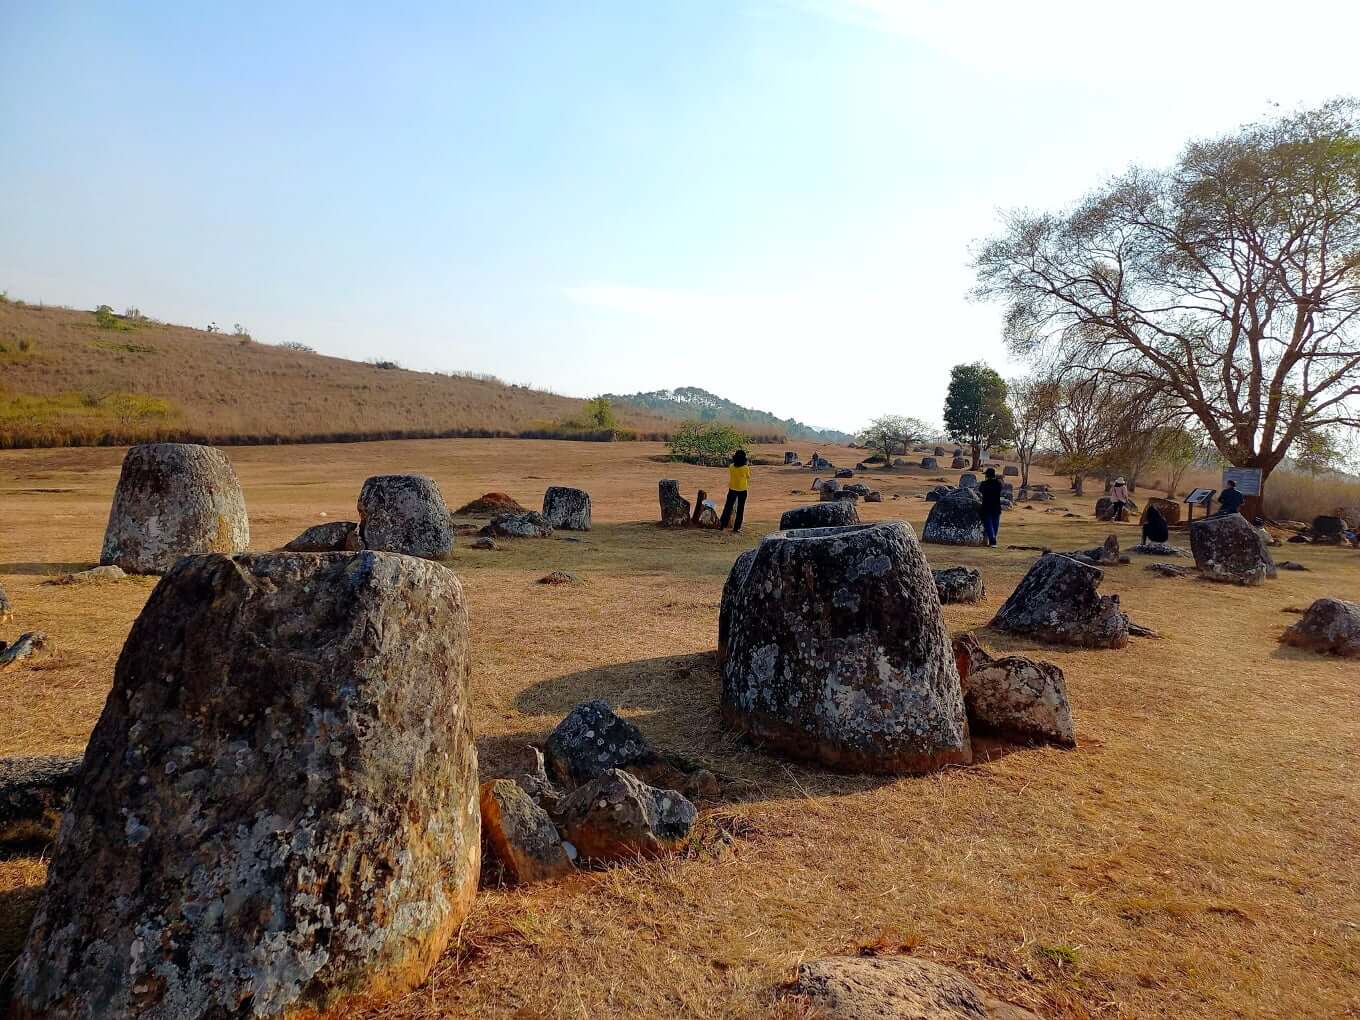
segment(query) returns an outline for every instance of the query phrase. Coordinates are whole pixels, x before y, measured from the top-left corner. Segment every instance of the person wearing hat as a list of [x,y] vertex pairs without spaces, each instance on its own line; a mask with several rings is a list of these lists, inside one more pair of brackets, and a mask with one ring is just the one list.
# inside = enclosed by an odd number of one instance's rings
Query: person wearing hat
[[1002,482],[998,479],[994,468],[988,467],[985,471],[985,478],[977,487],[982,500],[980,511],[984,533],[989,546],[996,547],[1002,508]]
[[1121,477],[1116,477],[1109,492],[1109,498],[1117,503],[1126,504],[1131,504],[1131,499],[1125,478]]

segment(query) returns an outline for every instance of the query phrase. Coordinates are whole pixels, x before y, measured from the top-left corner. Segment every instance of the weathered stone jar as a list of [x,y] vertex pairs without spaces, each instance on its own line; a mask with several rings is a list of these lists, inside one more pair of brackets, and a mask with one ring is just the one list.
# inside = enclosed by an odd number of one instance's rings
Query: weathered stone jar
[[848,770],[881,773],[920,773],[948,764],[972,761],[959,677],[932,573],[908,523],[893,522],[775,532],[738,560],[726,585],[720,619],[723,718],[728,724],[789,755]]

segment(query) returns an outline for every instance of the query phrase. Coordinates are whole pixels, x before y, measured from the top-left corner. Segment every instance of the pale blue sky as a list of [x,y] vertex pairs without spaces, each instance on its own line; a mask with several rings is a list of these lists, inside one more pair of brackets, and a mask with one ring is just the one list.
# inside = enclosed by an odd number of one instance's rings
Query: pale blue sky
[[338,356],[395,358],[411,368],[480,370],[574,395],[689,385],[821,425],[852,429],[886,411],[938,420],[950,364],[981,357],[1007,369],[995,310],[966,302],[968,245],[990,229],[1001,207],[1061,205],[1131,162],[1166,163],[1186,138],[1360,88],[1354,53],[1360,3],[1313,3],[1303,39],[1294,13],[1277,3],[1007,4],[894,3],[889,0],[646,0],[428,4],[79,4],[0,1],[0,289],[23,299],[80,306],[132,304],[168,322],[244,324],[262,341],[299,340]]

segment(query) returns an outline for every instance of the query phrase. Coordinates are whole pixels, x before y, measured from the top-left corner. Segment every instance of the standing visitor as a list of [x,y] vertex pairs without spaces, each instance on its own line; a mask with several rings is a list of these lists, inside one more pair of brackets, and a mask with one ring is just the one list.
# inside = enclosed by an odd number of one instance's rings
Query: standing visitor
[[1226,483],[1226,487],[1218,498],[1220,508],[1218,516],[1227,516],[1238,513],[1245,497],[1237,488],[1235,480],[1230,480]]
[[742,529],[745,505],[748,495],[750,472],[745,451],[739,449],[733,455],[729,468],[729,483],[728,492],[720,522],[720,530],[725,530],[728,526],[735,505],[737,511],[732,534],[739,534]]
[[1002,508],[1002,483],[997,477],[994,468],[988,467],[985,472],[985,479],[977,487],[982,499],[980,512],[985,536],[989,546],[996,547]]

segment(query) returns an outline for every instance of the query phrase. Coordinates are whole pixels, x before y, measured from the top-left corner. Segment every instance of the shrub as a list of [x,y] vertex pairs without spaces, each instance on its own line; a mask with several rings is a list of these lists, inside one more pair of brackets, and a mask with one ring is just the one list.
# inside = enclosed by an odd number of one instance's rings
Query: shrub
[[118,328],[119,324],[118,320],[110,306],[105,304],[97,307],[94,312],[97,325],[101,328],[108,329],[114,329]]
[[246,341],[251,341],[253,338],[250,333],[240,322],[234,324],[233,335]]
[[685,460],[712,466],[722,466],[726,464],[732,453],[748,441],[745,435],[731,426],[713,422],[686,422],[673,432],[669,444],[672,455]]
[[370,359],[367,363],[376,368],[386,370],[399,370],[403,367],[395,361],[379,359]]
[[283,341],[276,345],[279,349],[302,353],[316,353],[315,349],[307,344],[295,341]]

